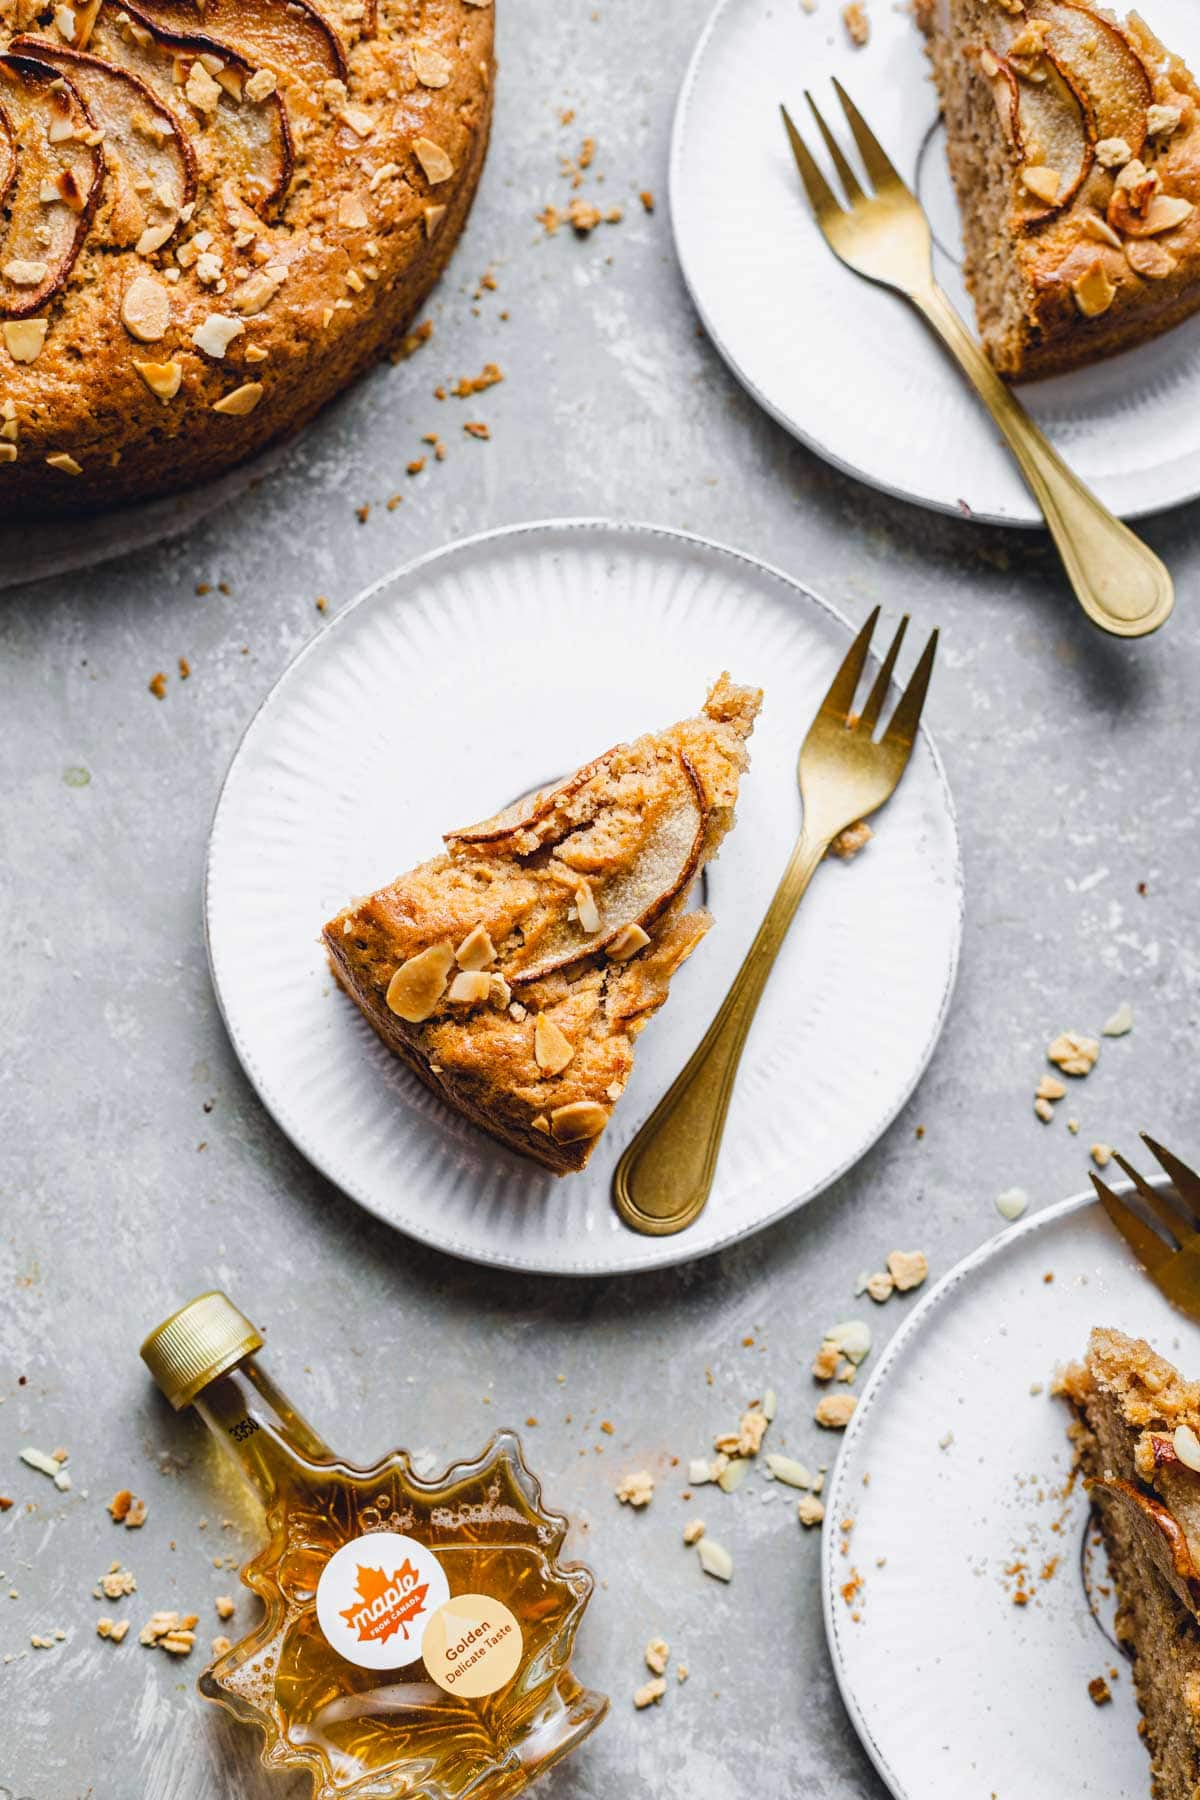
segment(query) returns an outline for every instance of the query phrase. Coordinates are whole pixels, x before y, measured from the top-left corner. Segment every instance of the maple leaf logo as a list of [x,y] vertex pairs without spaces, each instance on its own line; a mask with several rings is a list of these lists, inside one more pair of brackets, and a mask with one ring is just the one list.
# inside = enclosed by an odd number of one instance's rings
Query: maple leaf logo
[[428,1583],[419,1583],[417,1571],[407,1558],[399,1569],[389,1575],[381,1568],[357,1565],[356,1591],[359,1597],[348,1607],[340,1611],[351,1631],[356,1631],[360,1642],[383,1642],[400,1630],[406,1642],[409,1636],[408,1626],[424,1611],[428,1592]]

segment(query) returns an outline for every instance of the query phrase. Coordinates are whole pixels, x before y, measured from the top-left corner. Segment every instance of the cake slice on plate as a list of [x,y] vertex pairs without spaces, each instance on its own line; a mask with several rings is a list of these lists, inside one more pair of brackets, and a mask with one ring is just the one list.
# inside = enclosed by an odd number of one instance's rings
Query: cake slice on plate
[[1098,1508],[1119,1603],[1116,1630],[1134,1657],[1133,1674],[1151,1761],[1151,1787],[1156,1800],[1193,1800],[1200,1791],[1200,1383],[1187,1380],[1147,1343],[1111,1329],[1093,1330],[1085,1362],[1068,1369],[1058,1385],[1077,1411],[1073,1429],[1083,1470]]
[[986,353],[1000,372],[1013,380],[1055,374],[1132,347],[1179,323],[1200,306],[1200,91],[1185,64],[1164,47],[1136,14],[1123,21],[1084,0],[915,0],[918,20],[926,30],[946,126],[949,160],[962,214],[966,275]]
[[584,1167],[632,1071],[634,1039],[667,996],[671,977],[709,927],[707,913],[687,910],[692,885],[729,830],[761,692],[735,685],[723,674],[698,716],[610,750],[548,790],[516,803],[482,823],[446,833],[447,851],[334,917],[323,932],[336,976],[382,1039],[445,1102],[491,1135],[561,1175]]

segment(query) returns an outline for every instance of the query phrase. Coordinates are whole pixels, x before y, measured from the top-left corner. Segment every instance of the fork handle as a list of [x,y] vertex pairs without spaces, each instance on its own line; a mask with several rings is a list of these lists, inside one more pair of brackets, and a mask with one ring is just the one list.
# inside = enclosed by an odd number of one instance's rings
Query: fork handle
[[998,425],[1043,513],[1083,611],[1102,629],[1122,637],[1143,637],[1158,628],[1173,610],[1174,592],[1171,576],[1156,554],[1106,508],[1064,462],[981,351],[943,290],[932,281],[928,289],[913,292],[910,297],[959,363]]
[[696,1051],[620,1159],[613,1180],[614,1203],[625,1222],[645,1235],[670,1235],[689,1226],[704,1208],[711,1189],[732,1090],[744,1044],[773,964],[799,903],[834,834],[815,840],[802,831],[754,940],[718,1012]]

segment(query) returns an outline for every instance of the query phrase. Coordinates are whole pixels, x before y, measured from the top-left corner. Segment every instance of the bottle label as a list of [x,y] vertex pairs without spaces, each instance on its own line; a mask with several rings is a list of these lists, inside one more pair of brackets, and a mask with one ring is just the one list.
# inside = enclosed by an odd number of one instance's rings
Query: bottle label
[[423,1657],[429,1677],[447,1692],[469,1698],[479,1698],[498,1691],[512,1680],[522,1661],[523,1642],[520,1624],[507,1606],[490,1596],[478,1593],[457,1595],[445,1602],[430,1619],[424,1638]]
[[362,1668],[389,1669],[406,1666],[419,1658],[430,1620],[449,1599],[449,1583],[440,1562],[428,1548],[405,1534],[372,1531],[341,1546],[328,1561],[319,1579],[316,1596],[317,1617],[323,1634],[336,1653]]

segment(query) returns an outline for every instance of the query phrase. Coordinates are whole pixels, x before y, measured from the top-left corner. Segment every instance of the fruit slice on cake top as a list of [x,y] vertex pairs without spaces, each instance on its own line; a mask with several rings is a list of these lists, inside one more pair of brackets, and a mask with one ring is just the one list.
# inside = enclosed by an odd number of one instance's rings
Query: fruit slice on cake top
[[735,685],[723,674],[698,716],[609,751],[551,788],[445,837],[446,851],[337,915],[323,931],[336,977],[384,1041],[443,1100],[483,1130],[561,1175],[583,1168],[631,1075],[634,1039],[666,998],[672,976],[710,926],[707,913],[687,910],[692,885],[729,830],[761,692]]
[[1200,306],[1200,91],[1183,61],[1165,48],[1136,14],[1123,21],[1081,0],[915,0],[918,19],[926,32],[945,119],[949,160],[962,214],[966,272],[985,349],[1000,373],[1016,379],[1054,374],[1129,348],[1177,324]]

